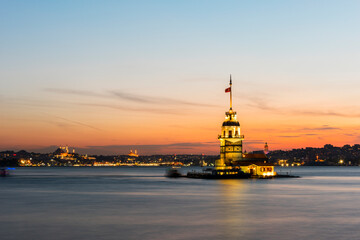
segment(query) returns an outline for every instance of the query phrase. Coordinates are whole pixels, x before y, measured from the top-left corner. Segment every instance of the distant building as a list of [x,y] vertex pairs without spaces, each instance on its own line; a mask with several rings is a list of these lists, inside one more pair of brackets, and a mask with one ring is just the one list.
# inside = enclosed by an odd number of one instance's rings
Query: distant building
[[269,152],[269,148],[267,142],[265,142],[264,151],[265,154],[267,155]]
[[315,162],[322,163],[326,161],[322,159],[321,158],[320,160],[318,155],[317,154]]
[[130,153],[128,155],[128,159],[126,160],[131,161],[132,161],[132,162],[137,160],[139,156],[136,149],[134,152],[131,150],[130,149]]
[[138,152],[137,154],[137,150],[136,149],[133,153],[132,150],[129,151],[131,152],[127,155],[130,157],[139,157]]
[[61,145],[53,154],[55,158],[61,159],[64,160],[76,160],[77,158],[76,159],[75,149],[72,150],[72,153],[70,153],[69,148],[68,146],[62,147]]
[[280,166],[284,167],[285,166],[289,166],[288,161],[287,159],[281,159],[277,161],[277,164]]

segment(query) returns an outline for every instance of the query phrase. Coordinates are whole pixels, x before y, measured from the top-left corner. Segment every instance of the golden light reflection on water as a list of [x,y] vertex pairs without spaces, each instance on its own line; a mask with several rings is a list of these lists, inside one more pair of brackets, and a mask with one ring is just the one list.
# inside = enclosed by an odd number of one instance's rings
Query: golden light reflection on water
[[246,203],[245,194],[247,186],[244,184],[243,180],[236,179],[232,180],[220,180],[219,191],[220,198],[219,203],[219,207],[220,211],[219,216],[219,225],[224,229],[219,229],[224,233],[225,237],[231,239],[244,235],[245,233],[241,230],[244,225],[244,221],[246,221]]

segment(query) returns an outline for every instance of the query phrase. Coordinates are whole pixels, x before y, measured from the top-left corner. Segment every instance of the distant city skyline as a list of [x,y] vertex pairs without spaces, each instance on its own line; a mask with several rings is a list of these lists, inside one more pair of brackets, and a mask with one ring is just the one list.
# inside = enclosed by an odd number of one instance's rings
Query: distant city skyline
[[0,3],[1,52],[0,61],[0,150],[45,149],[51,146],[68,146],[84,149],[97,149],[105,154],[124,154],[125,149],[138,149],[139,154],[200,154],[219,154],[218,136],[225,112],[229,107],[229,96],[224,92],[231,73],[233,81],[233,106],[245,136],[244,149],[249,151],[262,149],[266,141],[270,150],[309,147],[320,147],[326,144],[338,146],[360,143],[360,105],[358,94],[360,87],[360,34],[357,30],[360,22],[360,1],[185,1],[174,2],[162,1],[63,1],[59,2],[33,1],[5,1]]

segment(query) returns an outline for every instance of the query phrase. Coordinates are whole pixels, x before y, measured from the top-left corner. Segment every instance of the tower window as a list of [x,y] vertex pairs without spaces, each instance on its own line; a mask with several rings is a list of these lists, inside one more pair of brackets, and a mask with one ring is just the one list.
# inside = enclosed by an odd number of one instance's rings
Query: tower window
[[232,136],[232,131],[230,129],[229,134],[229,138],[233,137]]

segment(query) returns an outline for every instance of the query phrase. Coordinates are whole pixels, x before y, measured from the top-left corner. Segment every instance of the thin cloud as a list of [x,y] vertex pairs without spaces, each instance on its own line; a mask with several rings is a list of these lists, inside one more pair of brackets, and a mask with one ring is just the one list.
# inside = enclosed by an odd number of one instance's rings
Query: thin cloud
[[122,92],[116,91],[109,91],[109,93],[110,93],[114,96],[121,99],[135,102],[142,103],[155,103],[158,101],[154,101],[154,99],[149,98],[135,95]]
[[97,107],[108,108],[125,111],[142,112],[146,112],[162,114],[181,115],[185,115],[185,113],[184,112],[180,112],[172,109],[164,109],[146,108],[138,108],[126,107],[117,105],[109,104],[104,104],[86,103],[75,103],[75,104],[84,106]]
[[203,142],[205,143],[199,142],[184,142],[182,143],[178,143],[168,144],[168,146],[189,146],[193,147],[198,146],[203,146],[216,145],[216,146],[220,144],[216,142]]
[[295,136],[291,135],[292,136],[287,135],[283,136],[285,135],[281,135],[276,137],[285,138],[298,138],[302,136],[299,135]]
[[333,116],[337,117],[354,118],[360,118],[360,114],[349,114],[337,112],[329,111],[295,111],[294,113],[302,115],[315,116]]
[[127,93],[119,91],[110,91],[113,95],[119,98],[126,100],[143,103],[156,104],[162,104],[164,103],[174,105],[187,105],[196,106],[211,107],[215,107],[216,105],[205,104],[180,100],[169,98],[158,97],[141,95]]
[[301,110],[292,110],[292,109],[276,107],[270,104],[268,100],[257,98],[251,97],[247,97],[248,102],[247,106],[261,110],[266,111],[272,112],[273,113],[286,115],[317,116],[322,116],[327,117],[325,116],[333,117],[354,118],[360,118],[360,113],[345,113],[333,111],[327,111],[321,110],[317,111]]
[[55,117],[62,120],[66,121],[70,123],[74,123],[73,124],[89,128],[99,131],[103,131],[102,130],[96,127],[89,125],[88,124],[73,120],[67,119],[62,117],[54,116]]
[[309,133],[305,133],[307,134],[292,135],[280,135],[276,137],[285,138],[299,138],[305,136],[317,136],[320,134]]
[[276,112],[280,112],[280,109],[274,107],[269,105],[268,102],[263,99],[251,97],[248,97],[248,100],[250,100],[250,103],[246,104],[249,106],[253,108],[260,109],[260,110]]
[[265,144],[266,141],[262,140],[244,140],[244,143],[247,144]]
[[308,131],[322,131],[337,130],[342,130],[341,128],[335,127],[331,127],[327,125],[325,125],[321,127],[311,128],[303,128],[299,130]]
[[[145,112],[161,114],[180,115],[184,115],[188,114],[188,111],[179,111],[179,108],[158,108],[154,106],[148,107],[132,107],[122,106],[118,104],[108,103],[101,103],[79,102],[69,102],[71,101],[61,102],[47,101],[47,102],[29,99],[11,99],[10,103],[12,104],[31,107],[42,108],[50,108],[52,109],[57,108],[62,109],[70,107],[74,107],[75,105],[84,106],[103,108],[108,108],[117,110],[137,112]],[[84,94],[86,93],[81,93]]]
[[134,94],[117,90],[108,91],[104,93],[99,93],[90,91],[78,90],[67,89],[61,88],[44,88],[43,91],[51,93],[70,95],[74,95],[88,97],[98,97],[107,99],[112,98],[119,99],[136,103],[164,105],[164,104],[177,105],[197,106],[208,107],[218,107],[215,105],[208,104],[193,102],[185,101],[171,98],[159,97]]
[[77,95],[82,96],[97,97],[108,98],[109,96],[105,94],[98,93],[90,91],[81,90],[77,90],[61,88],[44,88],[43,91],[53,93],[68,95]]
[[47,122],[50,123],[55,124],[59,126],[60,127],[66,127],[69,125],[66,123],[69,123],[73,125],[80,126],[88,128],[99,131],[103,131],[103,130],[93,126],[86,123],[61,117],[54,115],[46,113],[42,113],[56,119],[57,119],[67,122],[65,123],[49,121]]
[[[55,118],[59,120],[62,120],[62,122],[56,121],[46,120],[40,119],[40,121],[46,122],[57,126],[62,128],[66,128],[70,126],[69,123],[73,125],[81,126],[95,130],[99,131],[103,131],[103,130],[83,122],[78,121],[65,118],[50,114],[48,112],[40,111],[38,111],[42,114]],[[62,108],[65,106],[61,105],[47,102],[43,102],[34,100],[29,100],[13,99],[15,100],[11,100],[12,104],[20,105],[32,107],[37,107],[56,108]]]
[[57,121],[46,120],[42,120],[40,121],[45,123],[54,125],[60,128],[66,129],[70,129],[68,128],[74,125],[72,124],[71,124],[63,122]]

